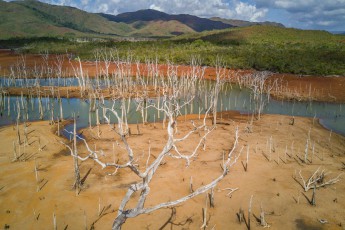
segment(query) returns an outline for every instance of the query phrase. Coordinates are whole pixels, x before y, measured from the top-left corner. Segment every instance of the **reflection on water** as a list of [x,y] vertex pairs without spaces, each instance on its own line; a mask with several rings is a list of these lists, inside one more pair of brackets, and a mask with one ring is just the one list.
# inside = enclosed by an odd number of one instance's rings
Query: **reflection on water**
[[[265,95],[266,104],[262,113],[275,114],[279,114],[320,118],[321,124],[335,132],[345,135],[345,109],[343,104],[339,104],[320,102],[277,101],[272,99],[268,99]],[[0,121],[0,125],[6,125],[15,123],[18,114],[16,112],[19,106],[21,109],[20,117],[22,121],[28,116],[28,120],[39,120],[39,102],[37,98],[24,97],[22,101],[20,96],[13,96],[9,97],[2,97],[1,101],[2,109]],[[246,113],[250,113],[254,111],[255,106],[249,89],[241,89],[237,86],[231,85],[219,93],[218,106],[218,111],[225,111],[234,110]],[[64,118],[71,118],[72,114],[76,114],[78,120],[77,124],[78,128],[87,127],[90,120],[92,125],[96,125],[96,116],[95,112],[89,112],[90,105],[88,100],[74,98],[70,99],[63,98],[61,100]],[[56,118],[60,116],[60,109],[59,100],[50,98],[42,98],[43,116],[43,120],[50,120],[52,115]],[[194,101],[193,105],[185,109],[181,109],[181,114],[190,113],[204,113],[206,105],[203,93],[199,93]],[[128,122],[133,123],[138,123],[142,122],[142,117],[141,110],[137,111],[137,107],[138,103],[132,99],[129,106],[126,100],[126,106]],[[159,120],[163,118],[162,114],[158,114],[153,108],[149,108],[147,120],[150,122]],[[115,107],[121,115],[120,105],[120,101],[115,101]],[[104,122],[102,109],[99,109],[99,119]],[[148,103],[157,103],[157,99],[152,98]],[[112,106],[113,101],[106,101],[106,106]],[[110,122],[116,122],[116,119],[113,115]]]
[[[77,78],[73,77],[73,78],[69,77],[63,78],[59,77],[59,78],[14,78],[3,77],[0,77],[0,87],[24,87],[45,86],[54,86],[59,87],[74,86],[78,86],[80,85]],[[103,87],[107,85],[105,84],[111,84],[113,83],[111,79],[107,80],[101,79],[96,80],[95,78],[87,78],[86,81],[86,85],[92,86]]]
[[43,86],[78,86],[78,82],[77,78],[44,78],[24,79],[1,77],[0,80],[0,86],[7,87],[24,87]]

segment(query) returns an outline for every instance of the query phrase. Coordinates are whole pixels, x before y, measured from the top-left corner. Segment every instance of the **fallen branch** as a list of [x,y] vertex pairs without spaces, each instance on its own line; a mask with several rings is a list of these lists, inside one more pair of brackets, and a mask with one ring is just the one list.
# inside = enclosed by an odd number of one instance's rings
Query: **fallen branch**
[[320,167],[309,177],[310,178],[306,181],[302,175],[301,170],[299,172],[299,176],[301,180],[301,182],[299,182],[306,192],[311,189],[315,187],[316,188],[324,187],[328,185],[331,185],[336,183],[341,180],[340,176],[344,173],[341,173],[337,176],[333,178],[326,181],[325,178],[329,173],[324,170],[326,169],[324,169],[320,171]]

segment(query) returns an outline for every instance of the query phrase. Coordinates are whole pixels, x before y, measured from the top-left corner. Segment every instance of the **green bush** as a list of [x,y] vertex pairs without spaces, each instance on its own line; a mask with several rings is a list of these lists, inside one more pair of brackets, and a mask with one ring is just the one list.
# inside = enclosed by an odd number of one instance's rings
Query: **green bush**
[[[209,33],[204,38],[200,36],[196,38],[185,38],[177,40],[135,41],[137,42],[121,41],[106,40],[108,39],[85,42],[64,38],[60,39],[56,38],[46,38],[16,39],[0,41],[0,47],[7,47],[11,48],[20,47],[23,52],[38,53],[47,50],[51,53],[65,53],[66,51],[74,54],[85,60],[93,60],[95,49],[107,49],[111,48],[116,50],[121,59],[126,59],[130,54],[134,61],[144,62],[148,59],[157,59],[161,63],[165,63],[169,60],[177,64],[189,64],[192,56],[197,56],[201,58],[203,65],[212,66],[217,55],[221,56],[228,67],[237,68],[250,68],[285,73],[320,75],[345,75],[345,43],[340,41],[344,37],[335,37],[325,33],[320,33],[320,36],[313,38],[313,32],[304,32],[305,39],[295,38],[303,32],[296,30],[288,31],[297,35],[289,35],[289,38],[283,38],[288,35],[282,34],[284,30],[279,29],[279,31],[268,35],[257,33],[246,39],[243,37],[240,43],[232,44],[231,39],[234,40],[234,37],[230,37],[227,41],[221,42],[221,36],[217,35],[215,40],[212,40]],[[232,32],[231,36],[241,37]],[[239,29],[236,29],[242,33],[245,33]]]

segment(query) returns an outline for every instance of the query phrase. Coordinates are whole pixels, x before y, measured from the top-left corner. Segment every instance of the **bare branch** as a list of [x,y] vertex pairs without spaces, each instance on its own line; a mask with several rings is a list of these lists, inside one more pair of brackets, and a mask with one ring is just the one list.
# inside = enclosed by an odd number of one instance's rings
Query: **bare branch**
[[337,183],[341,179],[340,176],[344,174],[342,173],[341,173],[337,176],[333,178],[326,181],[324,177],[328,174],[330,174],[324,170],[326,169],[324,169],[320,171],[320,167],[309,177],[310,178],[306,181],[302,175],[301,170],[299,172],[299,176],[302,182],[301,184],[305,191],[306,192],[310,189],[316,188],[323,187]]

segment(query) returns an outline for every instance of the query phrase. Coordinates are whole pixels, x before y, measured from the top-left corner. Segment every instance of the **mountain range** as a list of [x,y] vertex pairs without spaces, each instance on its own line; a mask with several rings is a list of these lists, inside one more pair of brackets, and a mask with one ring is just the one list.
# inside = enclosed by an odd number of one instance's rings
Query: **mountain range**
[[255,22],[218,18],[203,18],[186,14],[173,15],[162,12],[156,10],[148,9],[114,15],[99,13],[90,13],[73,7],[52,5],[35,0],[14,1],[8,2],[0,0],[0,39],[7,39],[17,37],[98,37],[147,38],[172,37],[183,34],[214,30],[220,30],[235,27],[241,27],[255,25],[271,25],[281,27],[285,27],[281,24],[272,22]]

